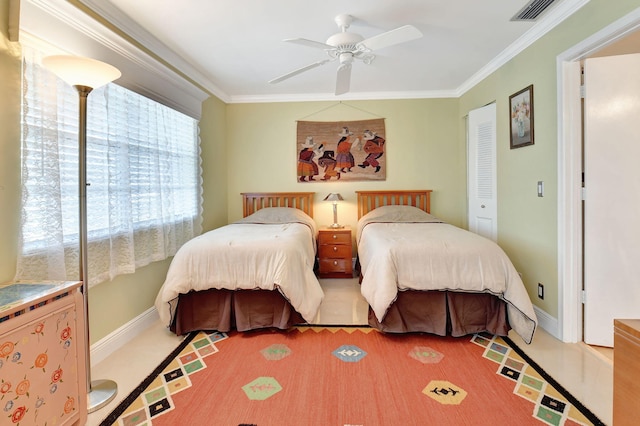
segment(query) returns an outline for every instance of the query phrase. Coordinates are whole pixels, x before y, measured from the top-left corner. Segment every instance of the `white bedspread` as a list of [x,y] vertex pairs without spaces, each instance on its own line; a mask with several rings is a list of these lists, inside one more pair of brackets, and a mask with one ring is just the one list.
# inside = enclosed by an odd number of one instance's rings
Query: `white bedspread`
[[491,293],[506,301],[510,325],[527,343],[531,342],[537,321],[533,306],[517,271],[503,250],[492,241],[476,234],[436,220],[419,223],[389,223],[380,218],[367,220],[364,216],[358,228],[358,254],[362,269],[363,279],[361,285],[362,294],[371,306],[378,320],[382,321],[388,309],[397,297],[397,292],[408,289],[419,290],[446,290]]
[[169,303],[182,293],[187,293],[192,290],[221,289],[258,289],[271,290],[278,289],[308,323],[314,319],[323,297],[323,292],[313,270],[315,258],[315,225],[311,219],[311,223],[248,223],[241,221],[213,230],[191,240],[181,247],[172,261],[165,281],[156,299],[156,304],[162,321],[168,325],[170,321]]

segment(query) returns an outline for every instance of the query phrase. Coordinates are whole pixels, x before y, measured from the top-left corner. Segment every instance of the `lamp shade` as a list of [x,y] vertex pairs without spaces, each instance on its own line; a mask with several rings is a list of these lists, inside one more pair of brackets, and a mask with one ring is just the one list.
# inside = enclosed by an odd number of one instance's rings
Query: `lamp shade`
[[121,76],[121,73],[116,67],[94,59],[76,56],[58,55],[43,58],[43,65],[52,71],[71,86],[86,86],[94,89],[109,83]]
[[334,201],[334,202],[343,200],[342,196],[338,193],[331,193],[326,196],[323,201]]

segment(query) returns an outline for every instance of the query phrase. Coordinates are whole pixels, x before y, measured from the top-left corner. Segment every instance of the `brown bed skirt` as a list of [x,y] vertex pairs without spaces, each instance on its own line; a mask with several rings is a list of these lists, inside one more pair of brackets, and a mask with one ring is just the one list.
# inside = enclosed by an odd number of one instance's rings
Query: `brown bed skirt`
[[506,336],[510,328],[507,315],[506,303],[494,295],[483,293],[459,293],[448,291],[399,291],[397,298],[387,312],[382,322],[380,323],[370,307],[368,321],[370,326],[389,333],[425,332],[443,336],[448,335],[457,337],[482,332],[487,332],[495,335]]
[[[448,335],[457,337],[482,332],[506,336],[511,328],[508,322],[506,303],[494,295],[482,293],[459,293],[447,291],[401,291],[380,324],[373,312],[369,307],[368,322],[370,326],[384,332],[395,333],[424,332],[443,336]],[[193,331],[216,331],[227,332],[232,330],[245,331],[264,328],[286,329],[297,324],[306,323],[303,318],[277,290],[210,290],[186,293],[179,296],[175,315],[169,329],[178,335],[183,335]]]
[[211,289],[206,291],[190,292],[179,296],[175,315],[170,326],[171,331],[179,335],[183,335],[193,331],[214,331],[227,332],[232,330],[245,331],[273,327],[281,329],[286,329],[296,324],[305,323],[304,319],[277,290],[225,290]]

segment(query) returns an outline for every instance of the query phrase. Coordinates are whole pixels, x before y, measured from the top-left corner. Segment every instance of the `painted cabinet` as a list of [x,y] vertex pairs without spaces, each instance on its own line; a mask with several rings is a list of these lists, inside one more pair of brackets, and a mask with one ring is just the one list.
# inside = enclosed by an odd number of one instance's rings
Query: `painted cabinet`
[[[0,417],[0,425],[85,425],[87,417],[87,406],[84,325],[82,295],[79,291],[80,283],[69,283],[65,282],[43,291],[11,303],[0,312]],[[3,289],[0,285],[0,297]]]

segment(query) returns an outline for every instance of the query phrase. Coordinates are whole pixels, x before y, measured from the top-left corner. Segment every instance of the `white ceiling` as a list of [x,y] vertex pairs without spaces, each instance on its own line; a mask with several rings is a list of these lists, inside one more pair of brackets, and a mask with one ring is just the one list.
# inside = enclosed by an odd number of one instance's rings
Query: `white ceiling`
[[[514,22],[510,19],[527,4],[528,0],[280,0],[98,0],[80,0],[158,56],[169,60],[173,66],[212,93],[232,102],[327,99],[403,98],[458,96],[583,5],[585,0],[558,0],[534,22]],[[358,61],[353,65],[350,93],[334,96],[337,62],[331,62],[276,84],[269,84],[268,80],[327,57],[322,50],[283,42],[287,38],[304,38],[322,42],[339,30],[333,19],[340,14],[351,14],[355,19],[348,31],[357,33],[366,38],[410,23],[424,34],[423,38],[376,51],[376,58],[370,66]]]

